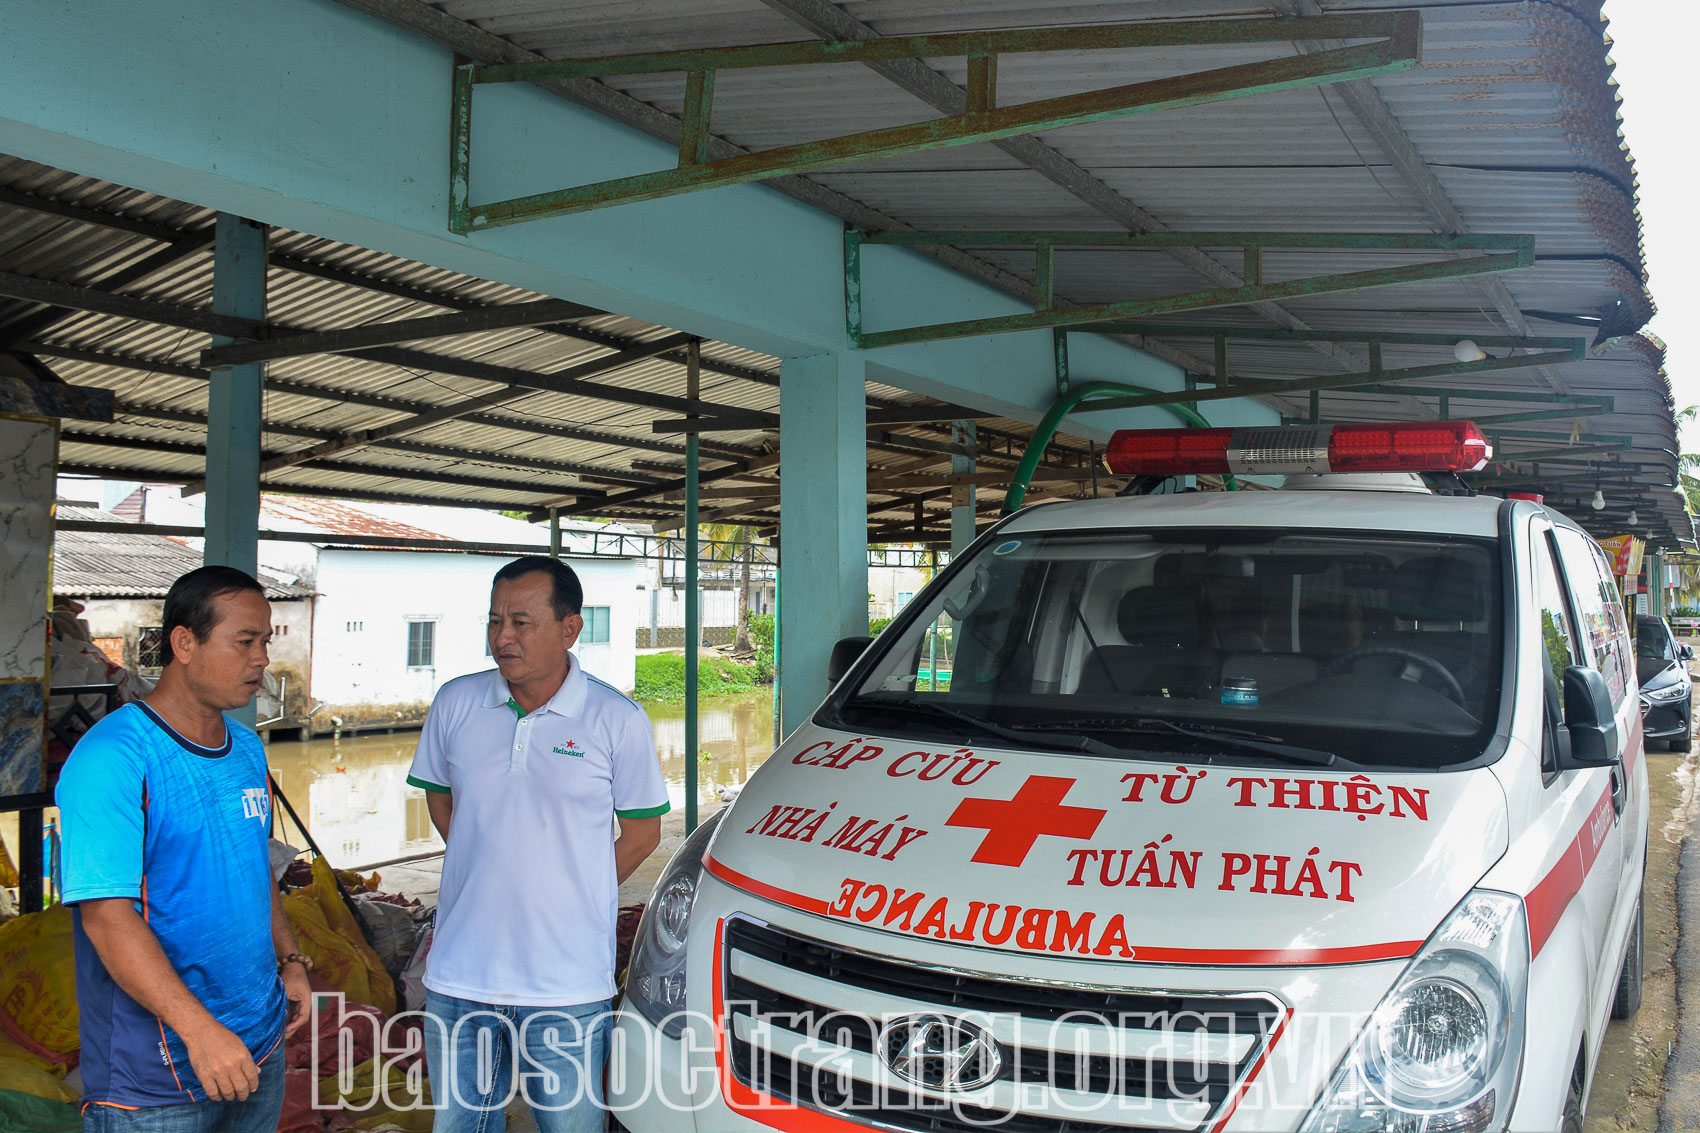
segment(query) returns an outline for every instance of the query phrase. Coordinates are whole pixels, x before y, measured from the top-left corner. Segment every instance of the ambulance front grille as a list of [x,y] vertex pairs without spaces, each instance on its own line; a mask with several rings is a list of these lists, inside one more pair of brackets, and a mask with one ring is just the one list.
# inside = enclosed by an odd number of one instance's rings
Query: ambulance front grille
[[[1181,1133],[1205,1128],[1217,1119],[1264,1049],[1281,1010],[1269,997],[1105,990],[1066,984],[1034,983],[920,965],[841,947],[741,916],[726,922],[722,1003],[731,1071],[741,1084],[780,1103],[792,1103],[879,1128],[920,1133],[969,1133],[990,1128],[1003,1133]],[[976,1092],[917,1088],[893,1074],[881,1057],[879,1035],[892,1019],[923,1014],[970,1020],[996,1040],[1001,1064],[996,1078]]]

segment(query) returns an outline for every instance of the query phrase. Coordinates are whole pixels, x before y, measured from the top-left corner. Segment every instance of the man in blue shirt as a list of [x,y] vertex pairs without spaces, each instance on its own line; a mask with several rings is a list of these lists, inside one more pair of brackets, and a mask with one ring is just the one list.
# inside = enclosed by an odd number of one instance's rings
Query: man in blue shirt
[[179,578],[166,597],[162,631],[166,647],[163,672],[153,694],[106,717],[79,740],[55,791],[63,822],[63,895],[73,907],[86,1133],[145,1129],[152,1133],[273,1133],[280,1117],[284,1077],[281,1041],[305,1023],[310,996],[306,973],[273,883],[268,852],[271,801],[264,749],[256,734],[223,714],[251,702],[267,665],[272,613],[258,582],[240,570],[208,565]]

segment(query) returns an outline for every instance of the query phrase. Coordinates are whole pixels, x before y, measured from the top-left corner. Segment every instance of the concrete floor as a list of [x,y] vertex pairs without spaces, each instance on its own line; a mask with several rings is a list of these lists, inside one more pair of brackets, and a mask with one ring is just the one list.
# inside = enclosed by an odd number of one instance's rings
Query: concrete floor
[[[1634,1018],[1609,1024],[1600,1053],[1586,1113],[1585,1133],[1616,1133],[1620,1130],[1666,1128],[1659,1124],[1668,1058],[1678,1034],[1678,930],[1676,894],[1679,859],[1695,840],[1687,837],[1697,808],[1692,789],[1697,755],[1648,753],[1651,822],[1646,879],[1643,892],[1645,921],[1644,1002]],[[1700,1120],[1667,1127],[1683,1131],[1700,1130]]]

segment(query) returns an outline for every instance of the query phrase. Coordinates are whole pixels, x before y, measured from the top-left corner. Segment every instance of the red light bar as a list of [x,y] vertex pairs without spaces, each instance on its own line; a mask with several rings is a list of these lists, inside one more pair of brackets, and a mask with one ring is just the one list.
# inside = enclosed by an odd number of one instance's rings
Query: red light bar
[[1114,475],[1245,474],[1376,472],[1474,471],[1484,466],[1492,455],[1492,448],[1473,421],[1446,421],[1375,424],[1197,429],[1128,430],[1115,432],[1105,452],[1105,464]]

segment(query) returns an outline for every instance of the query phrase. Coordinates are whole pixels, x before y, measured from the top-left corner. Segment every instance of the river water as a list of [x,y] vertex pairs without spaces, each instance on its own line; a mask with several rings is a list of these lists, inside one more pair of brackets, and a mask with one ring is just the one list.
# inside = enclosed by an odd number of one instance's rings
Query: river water
[[[268,744],[268,760],[286,799],[293,805],[328,858],[340,868],[352,868],[440,850],[443,845],[429,822],[424,792],[405,783],[418,738],[417,731]],[[704,702],[699,715],[699,808],[705,815],[719,808],[719,787],[741,785],[771,752],[773,732],[771,692]],[[649,704],[648,711],[674,812],[682,811],[685,799],[684,707]],[[280,836],[304,846],[279,806]]]

